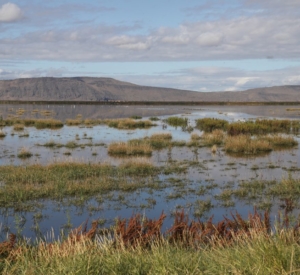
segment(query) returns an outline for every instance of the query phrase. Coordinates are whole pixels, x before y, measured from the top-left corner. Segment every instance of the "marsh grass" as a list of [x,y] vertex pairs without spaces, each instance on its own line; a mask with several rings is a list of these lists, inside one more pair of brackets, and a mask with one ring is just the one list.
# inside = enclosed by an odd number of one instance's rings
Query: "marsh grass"
[[85,119],[83,122],[84,125],[89,126],[94,126],[98,125],[102,123],[102,120],[98,119]]
[[224,141],[225,136],[225,132],[221,130],[217,129],[209,133],[204,133],[201,138],[202,138],[204,145],[207,146],[219,145],[223,143]]
[[187,118],[177,117],[169,117],[163,121],[165,121],[165,122],[171,126],[176,127],[186,127],[188,124],[188,120]]
[[0,130],[0,138],[2,138],[6,137],[7,134],[2,130]]
[[298,143],[295,139],[295,138],[290,136],[286,136],[275,134],[277,135],[268,135],[261,138],[269,142],[274,147],[293,147],[297,145],[298,145]]
[[158,150],[172,146],[172,134],[168,132],[164,132],[160,133],[155,133],[148,137],[144,139],[149,142],[150,145],[153,149]]
[[144,128],[146,129],[151,127],[155,125],[149,120],[137,120],[129,118],[127,119],[119,119],[103,120],[103,123],[107,124],[110,128],[111,127],[119,129],[137,129],[139,128],[144,129]]
[[240,135],[236,136],[228,136],[225,140],[224,148],[227,153],[240,153],[248,155],[253,155],[258,154],[264,152],[268,152],[272,151],[272,148],[269,142],[265,140],[253,138],[255,139],[253,139],[248,135]]
[[246,121],[242,122],[240,121],[231,123],[227,126],[227,130],[228,134],[233,136],[236,135],[245,134],[256,135],[260,134],[281,133],[298,133],[300,129],[300,121],[296,120],[290,120],[284,119],[286,120],[270,119],[258,119],[254,121]]
[[84,198],[89,198],[94,195],[107,193],[111,191],[132,191],[151,186],[153,177],[159,172],[152,164],[141,159],[137,159],[123,164],[118,167],[107,164],[90,164],[71,162],[61,162],[50,164],[46,166],[36,165],[29,165],[25,167],[5,166],[0,166],[0,177],[4,184],[0,191],[0,207],[11,207],[15,209],[20,209],[25,203],[30,204],[36,200],[45,198],[57,200],[62,200],[67,198],[76,200],[77,197]]
[[23,147],[24,148],[21,148],[17,155],[18,157],[19,158],[24,159],[29,158],[33,155],[27,148]]
[[157,117],[153,117],[155,116],[151,117],[148,119],[151,121],[157,121],[161,120]]
[[64,146],[69,149],[73,149],[79,147],[80,145],[74,141],[71,141],[67,142]]
[[4,126],[9,126],[21,124],[26,126],[27,127],[32,126],[37,128],[38,129],[44,129],[46,128],[55,129],[63,127],[63,122],[59,120],[53,119],[32,119],[28,118],[24,119],[16,118],[9,118],[4,120],[0,123]]
[[77,119],[66,119],[66,122],[65,122],[67,126],[78,126],[82,124],[83,122],[84,121],[80,118],[75,118]]
[[152,153],[152,149],[150,145],[146,142],[143,140],[131,140],[127,142],[117,142],[111,143],[108,147],[108,154],[112,155],[116,155],[123,156],[121,155],[127,156],[131,156],[146,155],[150,156]]
[[129,118],[133,119],[142,119],[142,116],[134,115]]
[[24,129],[24,124],[16,124],[13,126],[13,130],[16,131],[23,131]]
[[63,145],[59,143],[57,143],[53,140],[51,140],[49,141],[42,145],[42,146],[52,148],[58,147],[62,147]]
[[204,119],[200,119],[196,120],[196,128],[206,132],[212,132],[212,131],[217,129],[219,130],[223,130],[225,131],[227,129],[228,121],[220,119],[212,118],[202,118]]

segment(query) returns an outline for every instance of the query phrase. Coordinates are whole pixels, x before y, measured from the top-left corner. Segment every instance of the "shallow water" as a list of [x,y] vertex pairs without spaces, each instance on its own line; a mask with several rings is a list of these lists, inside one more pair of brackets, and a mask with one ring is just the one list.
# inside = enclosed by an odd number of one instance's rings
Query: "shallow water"
[[[256,207],[263,209],[264,198],[260,199],[241,199],[237,197],[231,196],[230,200],[223,200],[217,197],[226,189],[235,189],[242,181],[257,180],[269,180],[287,178],[290,174],[294,178],[300,178],[300,151],[297,147],[292,149],[272,152],[263,156],[249,157],[238,157],[227,155],[220,147],[216,154],[212,154],[210,148],[172,147],[174,148],[156,151],[147,159],[157,166],[165,166],[173,163],[189,167],[185,173],[176,173],[169,175],[159,175],[155,180],[161,183],[163,187],[159,190],[141,189],[131,193],[121,192],[113,192],[100,198],[96,195],[88,201],[76,206],[67,199],[61,202],[47,200],[36,202],[37,208],[31,212],[14,211],[13,209],[0,209],[0,215],[3,237],[6,232],[20,232],[27,237],[44,236],[53,228],[57,235],[62,228],[66,230],[79,226],[85,220],[103,219],[105,226],[112,225],[117,216],[124,218],[130,216],[136,212],[143,213],[150,218],[157,218],[163,210],[168,215],[164,227],[168,228],[172,219],[171,214],[177,209],[185,209],[192,217],[205,219],[214,214],[214,222],[222,219],[224,215],[229,215],[231,211],[238,210],[244,217]],[[22,133],[16,132],[10,127],[6,127],[1,130],[7,133],[6,137],[0,140],[0,165],[29,165],[34,163],[45,164],[52,163],[56,161],[107,162],[116,165],[120,164],[124,159],[112,157],[107,154],[107,146],[112,142],[146,137],[158,132],[170,132],[175,140],[189,140],[191,134],[181,129],[169,126],[163,130],[161,119],[157,125],[148,129],[126,130],[119,130],[103,125],[99,125],[92,128],[72,126],[66,126],[57,130],[37,130],[31,126],[24,130],[29,133],[29,137],[20,137]],[[131,106],[130,114],[139,115],[146,113],[150,116],[155,115],[163,119],[174,113],[188,118],[191,126],[195,126],[195,120],[204,117],[213,117],[225,119],[229,121],[246,120],[262,116],[262,111],[259,114],[259,108],[267,113],[271,110],[277,116],[287,106],[259,106],[251,111],[257,115],[234,111],[246,107],[245,111],[249,112],[249,106],[237,107],[218,106],[218,110],[214,110],[215,107],[179,107],[175,106],[159,107],[149,107]],[[60,119],[73,118],[80,112],[84,118],[98,118],[117,117],[122,112],[123,117],[127,115],[125,106],[116,106],[120,108],[112,115],[106,112],[106,116],[102,116],[103,106],[95,106],[89,111],[85,111],[86,106],[63,106],[56,106],[50,105],[51,109],[58,108],[54,117]],[[83,146],[75,149],[68,149],[64,147],[52,149],[40,145],[50,141],[65,144],[70,141],[75,141]],[[23,147],[28,148],[34,156],[26,160],[17,159],[17,153]],[[271,216],[273,220],[281,208],[281,201],[273,200],[271,210]],[[14,105],[12,112],[12,107],[5,106],[7,111],[11,113],[22,106]],[[37,106],[25,105],[22,108],[27,108],[25,113],[34,110]],[[93,108],[100,108],[101,112],[96,113]],[[203,203],[208,202],[204,212]],[[293,213],[298,214],[297,208]],[[63,155],[70,152],[70,156]]]

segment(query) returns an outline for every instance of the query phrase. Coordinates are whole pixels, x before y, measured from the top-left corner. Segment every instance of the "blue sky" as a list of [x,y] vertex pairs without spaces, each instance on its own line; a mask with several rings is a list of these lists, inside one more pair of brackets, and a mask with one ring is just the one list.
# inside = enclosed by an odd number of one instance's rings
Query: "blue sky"
[[110,77],[143,85],[159,86],[202,91],[244,90],[257,87],[283,85],[300,85],[300,0],[192,0],[186,1],[172,0],[148,1],[126,0],[94,1],[64,0],[40,1],[16,0],[11,2],[0,0],[0,79],[11,79],[23,77],[55,76],[53,77],[78,76]]

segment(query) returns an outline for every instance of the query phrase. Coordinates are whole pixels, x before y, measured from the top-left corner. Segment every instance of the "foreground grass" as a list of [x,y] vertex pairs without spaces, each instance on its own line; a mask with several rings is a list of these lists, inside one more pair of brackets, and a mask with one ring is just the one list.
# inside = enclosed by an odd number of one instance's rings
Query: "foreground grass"
[[109,274],[212,274],[300,274],[300,260],[299,229],[284,229],[273,232],[250,230],[244,233],[235,235],[229,240],[224,242],[225,238],[221,236],[211,239],[204,245],[198,247],[186,246],[185,241],[171,242],[167,237],[159,238],[159,241],[154,241],[146,247],[140,244],[127,246],[120,239],[109,237],[97,237],[93,240],[84,237],[87,235],[77,235],[64,241],[58,241],[48,244],[41,241],[34,245],[28,245],[23,242],[18,243],[12,253],[7,254],[5,258],[0,262],[0,271],[5,274]]

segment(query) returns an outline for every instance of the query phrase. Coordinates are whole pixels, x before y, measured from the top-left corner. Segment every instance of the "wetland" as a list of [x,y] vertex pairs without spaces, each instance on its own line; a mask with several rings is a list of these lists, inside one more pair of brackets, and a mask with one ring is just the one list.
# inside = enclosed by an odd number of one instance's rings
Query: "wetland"
[[163,230],[170,228],[175,213],[183,210],[195,219],[207,220],[211,215],[216,223],[237,210],[244,219],[254,209],[262,212],[267,211],[274,222],[279,213],[285,213],[292,221],[298,219],[300,190],[299,109],[287,106],[122,106],[1,104],[0,109],[0,203],[1,240],[5,239],[7,233],[17,233],[28,238],[45,237],[53,228],[54,236],[77,227],[86,220],[97,221],[99,226],[107,228],[114,225],[117,217],[128,218],[135,213],[141,213],[150,218],[157,218],[163,211],[166,215]]

